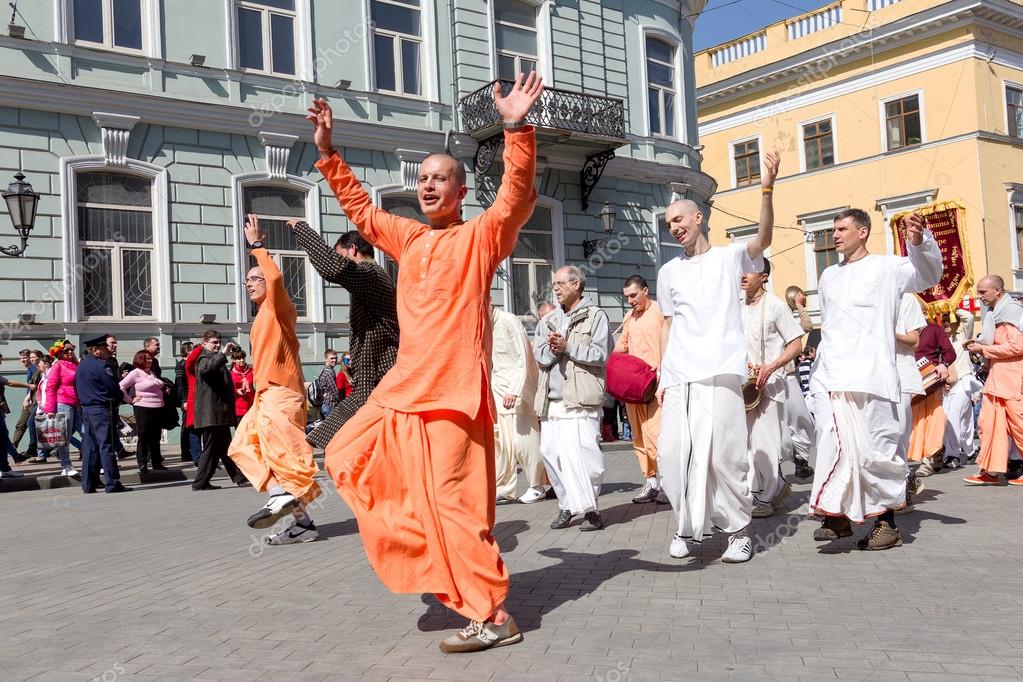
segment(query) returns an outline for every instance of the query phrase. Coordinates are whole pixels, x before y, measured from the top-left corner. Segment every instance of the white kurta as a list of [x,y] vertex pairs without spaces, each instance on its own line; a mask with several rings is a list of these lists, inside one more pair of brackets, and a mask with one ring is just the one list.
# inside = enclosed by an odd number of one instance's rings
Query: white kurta
[[[495,471],[498,499],[516,497],[517,468],[521,467],[530,487],[538,487],[544,484],[543,462],[540,453],[539,421],[534,408],[538,377],[538,369],[532,353],[532,347],[522,324],[515,315],[495,309],[491,316],[493,334],[491,386],[497,409],[497,437],[495,441]],[[519,397],[513,408],[505,408],[503,404],[505,395],[515,395]]]
[[712,247],[708,252],[690,258],[684,253],[665,264],[658,273],[657,298],[663,315],[672,319],[668,345],[662,361],[660,388],[665,389],[661,432],[658,442],[658,469],[662,479],[662,487],[677,516],[679,535],[699,540],[716,527],[728,532],[739,531],[749,524],[752,502],[747,479],[748,465],[744,408],[739,386],[748,375],[745,338],[742,331],[740,278],[743,273],[761,270],[762,260],[752,261],[744,244],[734,244],[724,247]]
[[786,376],[786,401],[783,409],[785,424],[783,431],[782,451],[784,460],[791,453],[794,457],[809,462],[810,460],[810,447],[812,443],[814,428],[814,422],[806,399],[800,386],[797,374],[793,373]]
[[[782,454],[783,430],[788,427],[783,422],[782,411],[787,395],[784,367],[773,373],[764,386],[760,403],[752,410],[746,412],[748,434],[748,453],[750,461],[749,488],[755,499],[762,503],[768,503],[785,485],[780,469]],[[803,335],[803,331],[785,304],[773,294],[765,293],[757,303],[751,305],[744,303],[742,307],[742,319],[747,341],[747,351],[750,363],[760,365],[773,361],[782,355],[787,344]]]
[[822,273],[818,286],[822,315],[822,338],[811,376],[811,392],[815,394],[817,455],[817,465],[810,501],[811,512],[828,516],[845,516],[858,524],[868,517],[904,505],[906,463],[898,454],[899,429],[898,408],[901,386],[896,365],[895,333],[902,294],[926,289],[938,282],[942,271],[941,253],[931,234],[926,231],[921,247],[908,246],[908,257],[869,255],[854,262],[831,266]]

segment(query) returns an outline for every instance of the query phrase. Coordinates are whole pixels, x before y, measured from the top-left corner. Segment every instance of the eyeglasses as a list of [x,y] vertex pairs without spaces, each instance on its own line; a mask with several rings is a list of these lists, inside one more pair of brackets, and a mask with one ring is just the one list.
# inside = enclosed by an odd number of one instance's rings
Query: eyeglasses
[[244,280],[247,282],[265,281],[265,277],[253,276],[249,276]]
[[576,282],[578,280],[561,281],[563,280],[557,280],[553,282],[552,286],[555,288],[565,287]]

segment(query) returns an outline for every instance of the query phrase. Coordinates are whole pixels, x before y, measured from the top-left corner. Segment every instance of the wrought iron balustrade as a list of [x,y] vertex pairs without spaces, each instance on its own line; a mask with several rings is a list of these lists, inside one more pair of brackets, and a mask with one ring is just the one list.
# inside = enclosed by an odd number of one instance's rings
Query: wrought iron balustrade
[[[540,128],[565,131],[618,140],[625,140],[625,123],[624,102],[620,99],[553,88],[546,88],[526,117],[526,121]],[[501,118],[496,109],[493,97],[493,83],[501,83],[502,93],[507,94],[513,86],[513,81],[500,80],[494,81],[466,96],[460,102],[460,114],[464,130],[473,136],[501,124]]]

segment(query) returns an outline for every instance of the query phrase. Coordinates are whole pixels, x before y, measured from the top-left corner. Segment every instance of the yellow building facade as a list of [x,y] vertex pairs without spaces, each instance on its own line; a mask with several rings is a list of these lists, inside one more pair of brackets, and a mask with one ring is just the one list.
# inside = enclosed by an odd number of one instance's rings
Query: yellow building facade
[[760,200],[760,162],[767,150],[778,149],[783,157],[775,192],[775,236],[771,250],[773,291],[781,297],[789,284],[806,288],[815,315],[817,278],[824,267],[838,261],[829,233],[836,213],[851,206],[870,212],[873,227],[868,247],[872,253],[893,253],[894,244],[887,222],[891,215],[937,201],[957,200],[964,204],[973,272],[1003,275],[1009,288],[1023,291],[1023,0],[843,0],[695,54],[699,131],[704,171],[718,180],[709,218],[711,242],[719,244],[747,238],[755,232]]

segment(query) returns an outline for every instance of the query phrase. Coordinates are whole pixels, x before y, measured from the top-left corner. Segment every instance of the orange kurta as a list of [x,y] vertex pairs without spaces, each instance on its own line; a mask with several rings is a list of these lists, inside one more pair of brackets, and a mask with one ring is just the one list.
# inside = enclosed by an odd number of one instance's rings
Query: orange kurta
[[272,475],[285,490],[308,504],[322,492],[314,479],[318,469],[313,461],[312,448],[305,439],[306,418],[304,384],[299,358],[299,344],[295,331],[297,317],[296,310],[286,291],[280,270],[264,248],[252,250],[265,279],[266,295],[252,324],[250,338],[254,383],[256,391],[255,403],[242,419],[235,432],[228,454],[257,490],[264,491]]
[[382,582],[395,592],[434,592],[445,605],[474,620],[486,620],[505,599],[509,579],[492,533],[495,492],[493,426],[495,413],[488,378],[491,337],[489,319],[490,286],[499,263],[512,254],[520,228],[532,214],[535,199],[535,136],[532,127],[505,133],[504,177],[492,207],[465,222],[436,228],[377,209],[349,167],[336,155],[317,164],[349,219],[365,238],[398,262],[397,312],[402,334],[395,365],[371,394],[366,405],[341,430],[325,450],[325,464],[340,493],[357,516],[367,556]]
[[1005,473],[1007,469],[1010,436],[1019,448],[1023,448],[1023,333],[1010,324],[997,324],[993,345],[976,347],[990,362],[990,370],[982,392],[982,405],[979,420],[981,447],[977,462],[981,470],[991,473]]
[[[634,308],[625,318],[621,336],[614,350],[634,355],[656,369],[660,366],[661,356],[660,337],[664,319],[656,301],[650,301],[648,307],[642,313],[637,315]],[[659,436],[661,415],[657,398],[647,404],[626,404],[626,410],[631,427],[634,450],[643,475],[650,478],[657,475],[657,441]]]
[[910,461],[921,461],[936,454],[943,446],[946,423],[946,417],[943,406],[944,391],[935,389],[934,393],[912,403],[912,429],[907,451],[907,456]]

